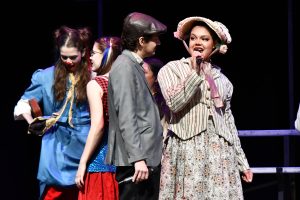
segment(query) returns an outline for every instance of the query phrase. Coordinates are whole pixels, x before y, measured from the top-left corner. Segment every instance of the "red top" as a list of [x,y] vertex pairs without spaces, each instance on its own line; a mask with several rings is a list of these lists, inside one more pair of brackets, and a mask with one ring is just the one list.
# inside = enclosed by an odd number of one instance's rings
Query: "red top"
[[97,76],[93,79],[96,80],[98,84],[99,84],[103,91],[102,101],[103,103],[103,110],[104,120],[105,124],[108,123],[109,116],[108,113],[108,88],[107,90],[108,85],[108,81],[106,77],[102,76]]

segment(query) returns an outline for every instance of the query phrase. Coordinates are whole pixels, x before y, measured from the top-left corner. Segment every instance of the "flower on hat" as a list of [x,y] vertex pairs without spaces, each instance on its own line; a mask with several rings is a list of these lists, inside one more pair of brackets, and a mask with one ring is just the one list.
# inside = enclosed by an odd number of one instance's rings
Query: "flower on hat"
[[180,39],[179,34],[177,31],[175,32],[174,33],[174,37]]
[[225,54],[226,53],[228,49],[227,45],[224,44],[220,45],[219,50],[219,51],[221,54]]
[[216,53],[226,54],[225,53],[227,52],[228,48],[229,47],[225,44],[218,44],[220,43],[216,44],[216,48],[213,50],[209,56],[210,57]]

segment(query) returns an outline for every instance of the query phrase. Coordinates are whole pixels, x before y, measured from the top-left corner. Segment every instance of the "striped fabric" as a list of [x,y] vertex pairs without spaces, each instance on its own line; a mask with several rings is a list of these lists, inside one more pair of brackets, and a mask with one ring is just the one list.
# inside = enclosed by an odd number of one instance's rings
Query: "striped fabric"
[[232,113],[231,114],[230,103],[233,91],[233,85],[217,66],[212,66],[212,74],[220,95],[224,103],[224,107],[220,108],[215,107],[211,97],[209,85],[205,79],[204,75],[199,75],[191,68],[190,58],[183,58],[180,60],[172,61],[166,64],[158,73],[158,81],[167,104],[171,111],[171,117],[169,129],[174,132],[177,136],[183,140],[189,139],[203,132],[207,129],[207,125],[209,116],[212,116],[218,134],[228,141],[231,144],[235,146],[240,166],[240,170],[250,169],[244,153],[241,147],[240,142]]

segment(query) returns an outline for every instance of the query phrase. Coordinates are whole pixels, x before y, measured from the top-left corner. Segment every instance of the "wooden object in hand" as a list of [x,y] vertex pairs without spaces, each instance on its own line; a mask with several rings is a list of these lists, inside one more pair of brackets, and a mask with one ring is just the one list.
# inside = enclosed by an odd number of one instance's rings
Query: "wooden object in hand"
[[37,101],[35,100],[37,99],[32,98],[34,99],[30,99],[29,101],[29,105],[30,105],[32,110],[32,114],[33,118],[35,118],[41,116],[42,116],[42,112],[40,107]]

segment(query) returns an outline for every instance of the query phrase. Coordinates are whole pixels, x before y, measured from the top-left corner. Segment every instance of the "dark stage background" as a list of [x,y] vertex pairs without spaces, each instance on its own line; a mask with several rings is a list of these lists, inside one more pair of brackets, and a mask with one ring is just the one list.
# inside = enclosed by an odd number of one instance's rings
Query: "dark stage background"
[[[61,25],[76,27],[89,26],[93,32],[95,40],[99,35],[119,35],[121,31],[123,18],[130,12],[137,11],[152,15],[168,26],[168,32],[162,39],[162,45],[157,51],[157,55],[165,62],[183,57],[188,56],[181,42],[173,37],[178,22],[186,17],[193,16],[203,16],[223,23],[228,27],[233,40],[226,55],[217,57],[214,62],[222,67],[223,72],[232,82],[235,88],[232,103],[232,110],[239,130],[259,130],[294,129],[293,124],[300,99],[299,63],[297,46],[299,39],[288,34],[288,17],[292,17],[294,28],[292,32],[294,36],[299,35],[299,31],[296,26],[299,22],[296,16],[296,3],[291,0],[263,1],[259,0],[237,1],[181,1],[177,2],[171,1],[166,2],[155,0],[102,0],[46,0],[37,2],[30,1],[10,2],[8,9],[9,15],[1,14],[3,40],[4,46],[2,57],[2,84],[1,123],[4,127],[1,140],[1,172],[2,190],[8,195],[10,200],[19,199],[34,200],[38,198],[38,185],[36,178],[40,146],[40,138],[26,134],[27,126],[25,121],[13,121],[13,109],[25,89],[29,86],[31,75],[36,69],[51,66],[54,61],[52,32]],[[280,137],[241,137],[242,146],[252,167],[285,166],[284,149],[288,141],[290,153],[288,158],[291,166],[300,166],[299,157],[299,137],[293,136],[288,138]],[[253,184],[243,184],[245,195],[245,200],[273,200],[278,199],[278,187],[281,187],[280,183],[284,183],[283,187],[292,188],[299,187],[299,175],[254,174]],[[290,188],[286,199],[300,198],[300,194]]]

